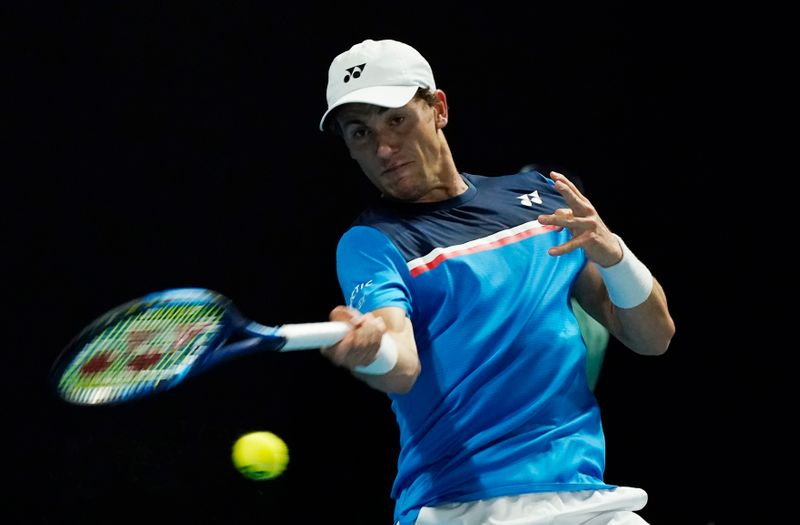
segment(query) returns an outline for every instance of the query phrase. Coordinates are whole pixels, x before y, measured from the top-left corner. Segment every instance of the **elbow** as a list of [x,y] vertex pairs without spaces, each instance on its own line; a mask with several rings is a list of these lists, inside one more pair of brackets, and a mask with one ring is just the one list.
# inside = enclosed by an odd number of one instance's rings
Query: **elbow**
[[659,356],[664,354],[667,352],[671,340],[667,339],[661,344],[650,349],[645,355]]
[[405,382],[397,384],[391,391],[390,393],[401,395],[407,394],[412,388],[415,382],[416,381],[408,381],[410,382]]
[[397,377],[392,390],[393,393],[400,395],[406,394],[411,391],[421,371],[421,366],[418,360],[412,369],[405,371]]
[[674,336],[676,331],[674,321],[670,318],[668,318],[659,332],[659,336],[654,338],[648,348],[643,354],[657,356],[666,353]]
[[398,363],[395,369],[382,376],[372,376],[361,374],[356,375],[372,387],[385,393],[400,395],[406,394],[411,391],[416,382],[421,370],[421,366],[419,362],[412,364],[404,364]]
[[663,348],[660,354],[665,353],[669,347],[672,340],[676,332],[676,328],[673,320],[670,316],[667,321],[665,329]]

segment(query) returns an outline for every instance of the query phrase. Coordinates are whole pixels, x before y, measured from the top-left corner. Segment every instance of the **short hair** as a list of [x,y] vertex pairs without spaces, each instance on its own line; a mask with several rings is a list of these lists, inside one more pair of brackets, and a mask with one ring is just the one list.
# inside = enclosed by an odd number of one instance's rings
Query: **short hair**
[[[411,100],[422,100],[429,105],[428,106],[432,107],[438,103],[438,98],[434,92],[427,88],[419,87]],[[338,136],[343,136],[343,131],[336,119],[336,115],[341,107],[335,109],[327,118],[324,125],[326,131],[333,133]]]

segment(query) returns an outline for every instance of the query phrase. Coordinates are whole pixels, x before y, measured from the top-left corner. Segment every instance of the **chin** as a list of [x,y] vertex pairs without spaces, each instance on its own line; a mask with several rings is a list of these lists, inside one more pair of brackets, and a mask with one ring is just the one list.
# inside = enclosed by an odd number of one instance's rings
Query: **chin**
[[409,189],[404,191],[400,190],[385,192],[385,196],[386,195],[395,200],[407,202],[415,202],[422,198],[425,194],[417,189]]

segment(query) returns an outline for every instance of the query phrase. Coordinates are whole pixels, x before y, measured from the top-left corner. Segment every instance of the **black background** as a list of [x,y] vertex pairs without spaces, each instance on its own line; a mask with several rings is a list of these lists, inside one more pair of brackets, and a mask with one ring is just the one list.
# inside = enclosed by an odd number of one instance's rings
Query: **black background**
[[[82,523],[171,518],[199,523],[391,523],[390,491],[398,439],[388,401],[314,353],[251,356],[228,364],[160,396],[129,405],[88,409],[63,405],[46,389],[49,364],[78,329],[112,306],[154,290],[183,286],[209,287],[232,297],[247,316],[269,324],[326,320],[328,311],[342,300],[335,277],[334,252],[338,237],[373,193],[337,138],[316,131],[324,108],[328,65],[335,55],[366,38],[396,38],[414,46],[431,62],[438,86],[448,94],[451,116],[446,132],[459,170],[488,175],[508,174],[531,162],[577,174],[604,219],[650,267],[666,290],[678,330],[669,352],[660,358],[639,357],[612,340],[597,389],[607,437],[607,482],[646,488],[651,500],[642,515],[654,524],[721,524],[722,428],[729,400],[721,367],[722,347],[707,313],[722,309],[714,262],[696,256],[708,231],[692,212],[698,188],[716,182],[715,161],[707,140],[718,123],[714,88],[715,45],[698,13],[673,6],[637,11],[619,2],[514,7],[429,4],[268,5],[254,2],[219,2],[200,5],[31,7],[17,20],[8,17],[12,90],[6,101],[13,134],[6,134],[11,174],[5,209],[6,274],[16,305],[7,355],[11,356],[5,427],[12,440],[4,512],[16,523]],[[237,436],[250,430],[272,430],[290,445],[291,465],[280,479],[258,483],[244,479],[230,466],[229,449]]]

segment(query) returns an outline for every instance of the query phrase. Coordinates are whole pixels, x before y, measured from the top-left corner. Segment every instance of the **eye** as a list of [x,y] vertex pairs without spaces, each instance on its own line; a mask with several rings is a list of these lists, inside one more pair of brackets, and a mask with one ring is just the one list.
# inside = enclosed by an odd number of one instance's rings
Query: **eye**
[[368,130],[364,127],[352,127],[349,133],[349,137],[353,140],[361,140],[367,136]]
[[399,125],[405,121],[405,117],[400,115],[395,115],[397,116],[392,117],[390,121],[391,125]]

